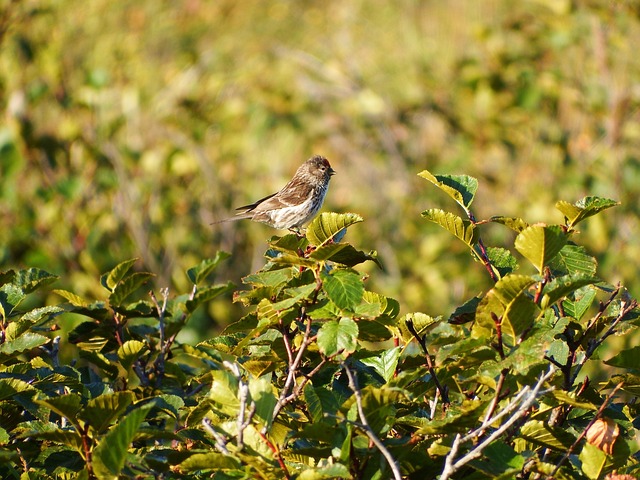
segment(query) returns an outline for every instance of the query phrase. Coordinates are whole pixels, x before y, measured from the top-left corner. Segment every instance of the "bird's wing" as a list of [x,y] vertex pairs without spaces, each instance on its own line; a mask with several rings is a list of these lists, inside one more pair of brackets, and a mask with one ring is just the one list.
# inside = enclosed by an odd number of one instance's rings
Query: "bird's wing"
[[238,210],[244,210],[247,212],[263,212],[297,205],[308,198],[313,188],[312,184],[297,182],[295,185],[290,182],[278,192],[263,198],[254,203],[237,209]]
[[256,208],[258,205],[275,196],[279,192],[276,192],[260,199],[255,202],[254,203],[239,207],[236,208],[236,210],[241,211],[239,210],[246,211],[250,211]]

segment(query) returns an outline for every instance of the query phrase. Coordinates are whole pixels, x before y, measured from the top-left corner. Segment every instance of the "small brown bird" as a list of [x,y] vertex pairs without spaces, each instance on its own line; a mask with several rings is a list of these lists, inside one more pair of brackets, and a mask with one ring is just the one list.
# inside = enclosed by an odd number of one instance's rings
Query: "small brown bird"
[[317,155],[312,157],[300,166],[291,180],[278,192],[265,197],[251,204],[236,208],[240,211],[236,216],[214,223],[247,219],[267,224],[276,229],[286,229],[299,232],[301,226],[311,220],[317,213],[321,207],[325,198],[331,176],[336,173],[326,158]]

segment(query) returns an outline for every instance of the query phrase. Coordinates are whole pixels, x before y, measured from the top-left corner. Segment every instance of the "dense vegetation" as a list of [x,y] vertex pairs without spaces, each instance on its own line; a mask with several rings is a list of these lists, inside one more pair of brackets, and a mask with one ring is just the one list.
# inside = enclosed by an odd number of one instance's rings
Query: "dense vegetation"
[[[515,478],[622,478],[639,475],[637,397],[640,378],[637,350],[640,171],[640,55],[640,6],[630,0],[566,0],[409,2],[159,1],[0,0],[0,214],[0,477],[5,478]],[[335,170],[324,210],[356,213],[323,213],[301,238],[249,222],[210,225],[236,207],[274,191],[314,152],[329,157]]]

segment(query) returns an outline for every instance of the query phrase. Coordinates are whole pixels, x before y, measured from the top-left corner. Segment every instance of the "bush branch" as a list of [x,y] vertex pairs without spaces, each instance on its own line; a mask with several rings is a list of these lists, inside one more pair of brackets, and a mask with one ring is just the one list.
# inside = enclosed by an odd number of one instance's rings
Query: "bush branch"
[[400,480],[402,479],[400,470],[398,464],[389,451],[377,436],[368,423],[363,409],[361,393],[357,385],[357,381],[353,373],[344,362],[342,365],[348,377],[349,382],[349,386],[354,393],[355,400],[362,428],[371,441],[386,459],[392,471],[395,480]]

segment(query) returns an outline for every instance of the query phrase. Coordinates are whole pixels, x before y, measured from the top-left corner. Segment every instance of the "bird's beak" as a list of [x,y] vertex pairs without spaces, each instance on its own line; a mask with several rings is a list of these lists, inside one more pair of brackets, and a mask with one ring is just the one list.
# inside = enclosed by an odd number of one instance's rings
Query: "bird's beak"
[[336,174],[336,172],[333,168],[329,167],[329,175],[331,176]]

